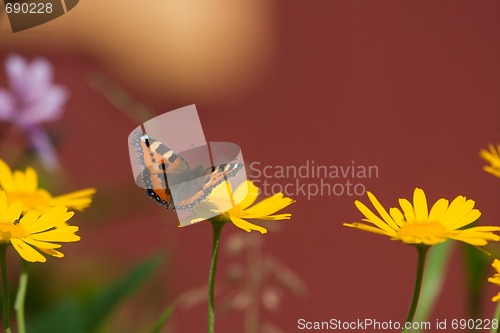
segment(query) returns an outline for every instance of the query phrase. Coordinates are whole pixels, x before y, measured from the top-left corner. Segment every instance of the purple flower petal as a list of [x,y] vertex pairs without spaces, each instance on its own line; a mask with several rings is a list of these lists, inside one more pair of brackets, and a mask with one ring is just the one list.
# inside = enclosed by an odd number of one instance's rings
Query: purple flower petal
[[49,62],[41,58],[34,59],[31,63],[27,63],[25,59],[16,55],[12,55],[7,58],[6,63],[6,70],[8,75],[9,83],[14,93],[22,100],[24,104],[30,104],[34,102],[44,94],[50,88],[53,77],[53,71]]
[[56,170],[60,168],[60,166],[55,149],[49,137],[45,131],[41,128],[37,126],[30,126],[25,129],[29,136],[31,142],[36,151],[40,158],[42,163],[47,170]]
[[53,77],[53,71],[51,66],[49,62],[41,58],[37,58],[28,66],[25,74],[26,76],[25,89],[24,94],[25,101],[28,105],[32,103],[43,97],[43,96],[51,86]]
[[65,87],[52,85],[53,71],[51,64],[44,59],[38,58],[29,63],[23,57],[12,55],[6,59],[6,70],[11,91],[0,90],[0,120],[6,120],[22,128],[25,132],[44,165],[48,169],[56,169],[60,167],[55,150],[48,135],[38,124],[56,120],[61,116],[64,104],[67,100],[69,95]]
[[69,95],[66,89],[65,89],[60,86],[53,86],[32,105],[25,108],[20,115],[19,120],[21,124],[27,125],[57,120],[61,116],[64,104],[67,100]]
[[26,77],[26,70],[27,64],[25,59],[17,55],[11,55],[6,59],[5,66],[9,84],[13,92],[17,95],[22,98],[24,95],[26,81],[30,79]]
[[15,100],[11,93],[6,90],[2,89],[0,89],[0,120],[4,120],[13,121],[14,119]]

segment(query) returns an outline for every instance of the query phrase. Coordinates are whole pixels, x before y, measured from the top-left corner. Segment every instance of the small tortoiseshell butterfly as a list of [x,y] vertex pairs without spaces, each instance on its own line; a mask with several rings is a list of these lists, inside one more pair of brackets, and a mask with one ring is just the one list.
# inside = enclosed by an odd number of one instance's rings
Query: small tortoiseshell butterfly
[[[159,204],[172,211],[176,209],[181,210],[192,209],[195,205],[204,200],[211,192],[214,188],[228,178],[235,175],[244,165],[241,163],[234,163],[222,164],[206,169],[200,166],[194,169],[190,168],[189,164],[179,155],[162,143],[143,133],[137,132],[132,138],[132,144],[136,150],[138,158],[143,170],[141,178],[142,184],[146,190],[146,195],[151,198]],[[170,188],[177,184],[175,203]]]

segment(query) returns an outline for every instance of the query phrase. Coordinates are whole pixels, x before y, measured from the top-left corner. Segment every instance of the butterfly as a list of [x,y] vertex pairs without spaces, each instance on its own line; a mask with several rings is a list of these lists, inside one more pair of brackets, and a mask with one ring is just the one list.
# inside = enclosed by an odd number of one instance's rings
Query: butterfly
[[[185,159],[164,144],[148,135],[138,132],[132,136],[131,143],[136,151],[139,162],[143,170],[141,177],[142,184],[146,191],[146,195],[162,206],[172,211],[177,210],[189,210],[194,208],[197,204],[206,199],[213,189],[228,178],[234,176],[243,167],[243,163],[230,163],[217,165],[206,169],[201,166],[193,169],[189,165]],[[176,189],[173,194],[170,188],[175,185]]]

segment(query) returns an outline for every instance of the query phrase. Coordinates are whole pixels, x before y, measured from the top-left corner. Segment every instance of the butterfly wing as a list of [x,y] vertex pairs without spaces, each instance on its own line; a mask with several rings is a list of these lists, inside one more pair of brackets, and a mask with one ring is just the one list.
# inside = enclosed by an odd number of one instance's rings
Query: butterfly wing
[[[138,158],[141,163],[144,170],[142,176],[142,181],[143,185],[146,190],[146,195],[154,200],[154,201],[172,211],[176,209],[183,210],[191,209],[200,202],[206,199],[214,188],[228,178],[233,176],[243,167],[243,163],[235,163],[221,164],[205,170],[197,168],[192,170],[183,158],[165,145],[151,137],[142,133],[138,133],[134,139],[137,150]],[[177,183],[175,203],[169,186],[169,179],[172,185]]]
[[188,164],[181,156],[177,154],[171,149],[162,143],[147,135],[142,135],[140,138],[140,145],[143,161],[146,167],[153,173],[161,173],[178,174],[190,172],[190,168]]
[[138,133],[134,137],[138,158],[143,167],[142,180],[143,185],[146,190],[146,195],[161,205],[168,209],[173,211],[175,207],[172,199],[172,195],[168,184],[167,173],[169,174],[169,179],[179,179],[188,173],[190,169],[188,164],[181,156],[177,154],[170,148],[146,134]]

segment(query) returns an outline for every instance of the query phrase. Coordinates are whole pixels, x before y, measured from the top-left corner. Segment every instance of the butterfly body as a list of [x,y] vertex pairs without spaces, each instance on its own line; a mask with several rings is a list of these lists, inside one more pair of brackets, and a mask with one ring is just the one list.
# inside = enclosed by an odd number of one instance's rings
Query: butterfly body
[[243,163],[230,163],[217,165],[210,168],[204,168],[201,166],[192,169],[184,158],[162,143],[145,134],[137,132],[132,138],[132,143],[135,149],[140,163],[143,170],[141,177],[142,185],[146,190],[146,195],[162,206],[172,211],[176,209],[181,210],[189,210],[207,197],[215,187],[221,183],[229,177],[233,176],[243,167]]

